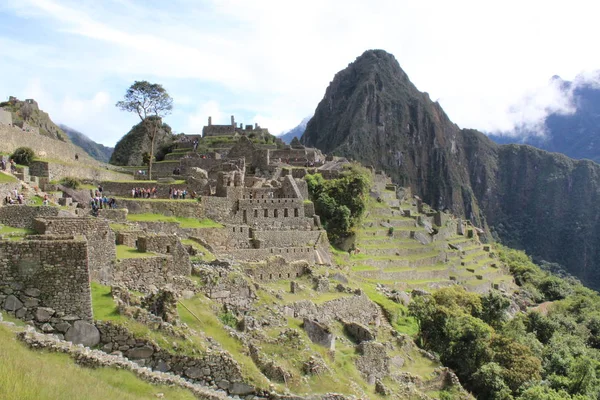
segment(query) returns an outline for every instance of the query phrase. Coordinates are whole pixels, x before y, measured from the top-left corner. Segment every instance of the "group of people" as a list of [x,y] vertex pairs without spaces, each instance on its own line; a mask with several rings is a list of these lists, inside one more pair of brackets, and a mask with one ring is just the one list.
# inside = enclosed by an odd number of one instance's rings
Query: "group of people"
[[[183,199],[185,200],[188,195],[188,193],[187,189],[176,189],[170,188],[169,191],[169,199]],[[191,196],[192,200],[195,196]],[[193,194],[195,195],[195,191]]]
[[[0,166],[3,171],[6,171],[7,167],[7,163],[5,159],[3,157],[0,161]],[[15,173],[16,171],[16,165],[14,160],[12,158],[10,161],[10,167],[11,173]]]
[[132,188],[131,193],[132,198],[145,198],[147,199],[152,198],[156,198],[157,196],[157,191],[156,187],[152,187],[154,188]]
[[113,209],[117,208],[117,203],[115,198],[110,198],[110,199],[105,196],[90,197],[90,205],[92,209],[93,214],[96,215],[99,209]]

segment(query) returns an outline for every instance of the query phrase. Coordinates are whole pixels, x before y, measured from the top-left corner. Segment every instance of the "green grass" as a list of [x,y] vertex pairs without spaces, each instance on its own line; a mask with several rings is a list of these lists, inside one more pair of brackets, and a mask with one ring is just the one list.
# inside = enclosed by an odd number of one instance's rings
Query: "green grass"
[[[143,214],[128,214],[127,219],[133,222],[175,222],[179,223],[181,228],[222,228],[222,225],[208,218],[199,219],[188,217],[180,217],[166,216],[161,214],[145,213]],[[173,200],[176,201],[183,201],[181,200]]]
[[18,182],[18,179],[10,175],[0,172],[0,183],[14,183]]
[[152,330],[147,326],[141,323],[120,314],[118,310],[117,306],[112,297],[110,287],[102,285],[96,282],[92,282],[91,285],[93,314],[95,320],[108,321],[118,325],[126,327],[136,338],[155,341],[161,348],[170,352],[183,355],[196,356],[203,352],[206,346],[201,337],[193,334],[188,340],[186,340],[168,335],[163,332]]
[[214,261],[216,258],[212,253],[199,243],[193,240],[189,239],[184,239],[180,242],[185,245],[190,245],[199,252],[205,254],[202,256],[190,256],[190,259],[192,262],[197,261],[205,261],[207,262]]
[[136,229],[128,225],[119,223],[109,223],[111,229],[116,232],[133,230]]
[[36,400],[81,399],[94,400],[117,399],[156,399],[159,393],[163,393],[166,399],[180,400],[195,399],[192,393],[182,389],[150,384],[139,379],[132,372],[108,368],[101,368],[89,369],[78,366],[68,355],[41,351],[32,351],[16,340],[14,333],[6,327],[0,325],[0,340],[2,344],[0,348],[0,377],[0,397],[4,400]]
[[380,306],[393,327],[399,332],[413,336],[418,333],[418,326],[416,320],[412,317],[408,316],[408,310],[404,305],[395,302],[391,300],[377,290],[374,285],[362,285],[362,288],[369,298]]
[[33,229],[18,228],[2,225],[0,228],[0,234],[6,237],[11,240],[20,240],[25,236],[30,234],[34,234],[36,233]]
[[220,320],[211,310],[211,301],[203,295],[198,295],[192,299],[182,300],[178,306],[178,310],[181,320],[194,330],[203,332],[214,339],[237,360],[241,367],[243,375],[251,382],[260,387],[268,387],[269,382],[258,369],[248,355],[246,355],[243,344],[235,338],[231,337]]
[[116,245],[116,251],[117,259],[141,258],[152,257],[157,255],[151,252],[141,252],[134,248],[123,245]]

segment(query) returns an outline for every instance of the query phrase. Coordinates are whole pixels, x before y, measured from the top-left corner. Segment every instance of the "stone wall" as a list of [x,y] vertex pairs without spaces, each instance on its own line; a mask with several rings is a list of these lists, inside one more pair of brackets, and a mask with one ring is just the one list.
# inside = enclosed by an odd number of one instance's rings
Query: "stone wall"
[[212,352],[195,357],[172,354],[162,349],[155,344],[145,339],[138,339],[125,328],[108,322],[97,322],[97,326],[100,332],[100,337],[102,348],[105,352],[120,351],[128,358],[154,370],[171,373],[182,376],[193,382],[209,385],[215,385],[233,395],[245,395],[254,393],[255,389],[248,385],[244,384],[241,369],[235,360],[227,352]]
[[226,197],[208,196],[202,196],[201,199],[205,215],[209,218],[219,222],[228,222],[232,221],[233,217],[233,202]]
[[105,208],[97,210],[97,216],[100,218],[119,223],[123,223],[127,222],[128,209],[107,209]]
[[0,140],[2,151],[8,153],[12,153],[15,149],[23,146],[32,148],[36,154],[45,153],[47,157],[67,161],[73,161],[75,154],[78,154],[80,164],[84,162],[89,165],[100,165],[102,164],[92,158],[79,147],[67,142],[63,142],[52,138],[31,132],[26,132],[19,128],[0,124]]
[[285,231],[271,230],[269,231],[253,231],[253,237],[258,243],[258,248],[281,247],[288,247],[311,246],[316,245],[322,232],[318,230],[310,231],[301,231],[289,230]]
[[145,235],[145,232],[140,230],[132,230],[128,231],[120,231],[116,233],[116,243],[119,245],[124,245],[130,247],[137,248],[138,237]]
[[60,328],[59,324],[79,320],[92,321],[91,294],[89,280],[87,242],[83,237],[51,236],[41,237],[31,235],[28,240],[14,241],[0,240],[0,302],[4,309],[21,319],[34,321],[38,326],[48,323],[51,327],[45,327],[46,331],[58,330],[65,333],[70,326],[68,323]]
[[228,251],[224,253],[220,254],[223,258],[231,258],[240,261],[245,261],[254,262],[263,260],[269,257],[278,255],[283,257],[288,262],[301,260],[305,260],[312,264],[317,261],[315,259],[316,250],[312,247],[295,247],[289,248],[247,249],[237,249]]
[[119,208],[127,208],[130,214],[154,213],[169,216],[188,217],[202,219],[205,217],[204,208],[197,200],[182,200],[132,199],[118,199],[117,204]]
[[112,278],[114,282],[120,283],[131,290],[137,290],[143,292],[147,292],[173,282],[173,278],[180,275],[177,268],[174,264],[172,256],[166,255],[159,255],[140,258],[130,258],[117,260],[114,266]]
[[156,234],[151,234],[139,237],[137,241],[139,252],[154,252],[162,254],[173,256],[173,266],[171,272],[176,275],[186,276],[190,276],[192,266],[187,251],[176,235]]
[[309,262],[302,260],[298,261],[288,262],[281,256],[276,256],[255,264],[250,264],[245,268],[245,272],[256,280],[264,282],[286,279],[294,279],[308,273],[309,271]]
[[44,234],[73,235],[82,235],[86,237],[88,244],[89,266],[92,278],[103,281],[109,279],[111,267],[116,257],[115,235],[106,220],[91,217],[75,218],[44,217],[35,219],[33,226],[37,233]]
[[131,180],[133,176],[123,173],[114,171],[106,167],[102,168],[98,163],[92,164],[81,160],[81,154],[83,151],[82,149],[78,154],[80,158],[79,162],[73,160],[69,163],[60,163],[44,161],[34,161],[30,164],[29,169],[30,175],[42,178],[46,178],[50,181],[57,181],[65,177],[76,177],[80,179],[84,179],[96,181],[109,180]]
[[12,120],[12,116],[11,112],[3,109],[0,109],[0,125],[12,125],[13,121]]
[[386,320],[379,306],[373,302],[365,294],[358,294],[337,299],[317,305],[310,301],[305,300],[284,306],[284,312],[288,315],[301,319],[306,318],[314,319],[324,323],[329,323],[335,320],[355,322],[368,326],[378,326]]
[[61,211],[58,207],[40,206],[12,205],[6,206],[0,207],[0,223],[13,227],[33,229],[34,225],[34,219],[41,217],[56,217]]

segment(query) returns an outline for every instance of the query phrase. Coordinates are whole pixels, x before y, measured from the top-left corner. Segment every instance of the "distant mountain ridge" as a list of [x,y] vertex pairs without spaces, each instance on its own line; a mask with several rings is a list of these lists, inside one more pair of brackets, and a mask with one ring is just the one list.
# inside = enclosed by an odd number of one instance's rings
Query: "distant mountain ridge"
[[105,146],[94,141],[82,133],[63,124],[57,125],[64,131],[71,141],[74,144],[80,147],[93,158],[102,162],[108,163],[115,148]]
[[576,159],[588,159],[600,163],[600,86],[592,80],[579,78],[572,82],[563,80],[557,76],[553,76],[553,81],[564,95],[569,97],[574,108],[574,113],[561,113],[555,112],[548,115],[543,122],[544,133],[525,129],[519,129],[515,132],[506,132],[498,134],[490,134],[489,137],[498,143],[503,144],[513,143],[526,144],[549,151],[561,153]]
[[286,144],[290,144],[294,137],[301,138],[305,130],[309,120],[313,117],[312,116],[308,116],[301,121],[297,126],[290,130],[282,134],[279,138]]

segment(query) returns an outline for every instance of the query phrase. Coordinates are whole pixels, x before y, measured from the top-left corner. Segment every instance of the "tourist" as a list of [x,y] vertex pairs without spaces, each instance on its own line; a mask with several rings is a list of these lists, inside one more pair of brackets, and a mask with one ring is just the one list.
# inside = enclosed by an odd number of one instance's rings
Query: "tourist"
[[135,198],[136,190],[137,189],[133,188],[131,190],[131,194],[132,198]]
[[75,156],[75,160],[78,161],[79,160],[79,156],[76,152]]
[[16,165],[14,159],[11,159],[10,162],[11,173],[15,173],[16,171]]
[[49,198],[47,193],[45,194],[44,195],[43,200],[43,204],[44,206],[48,206],[49,204]]
[[6,161],[3,157],[1,161],[0,160],[0,165],[3,171],[7,170],[6,169]]

